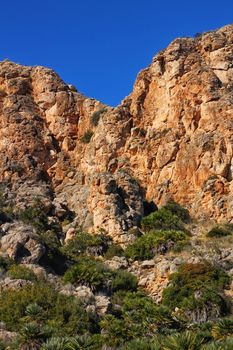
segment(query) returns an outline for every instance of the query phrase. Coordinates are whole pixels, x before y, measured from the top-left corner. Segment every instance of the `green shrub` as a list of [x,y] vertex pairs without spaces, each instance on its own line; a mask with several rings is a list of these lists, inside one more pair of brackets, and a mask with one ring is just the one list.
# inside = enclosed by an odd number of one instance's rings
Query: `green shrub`
[[6,344],[3,344],[5,343],[0,340],[0,350],[4,350],[7,349],[7,348]]
[[160,253],[165,254],[168,250],[173,249],[178,245],[182,243],[188,243],[188,235],[181,231],[170,230],[168,231],[152,231],[138,238],[131,244],[126,248],[125,253],[126,257],[130,258],[134,260],[143,260],[150,259],[154,257],[156,253]]
[[95,290],[104,290],[108,292],[114,292],[121,289],[126,290],[135,290],[137,285],[136,279],[133,275],[128,272],[120,270],[114,271],[109,268],[99,261],[92,258],[83,256],[79,259],[77,264],[68,269],[64,275],[63,279],[65,283],[80,284],[86,285]]
[[111,282],[112,274],[111,270],[107,268],[104,264],[92,258],[86,257],[82,257],[77,261],[78,263],[70,268],[65,272],[63,279],[65,283],[71,283],[76,285],[81,284],[87,285],[93,289],[109,289]]
[[207,233],[207,237],[222,237],[226,236],[231,235],[233,230],[230,230],[227,226],[223,227],[225,226],[216,226],[214,227]]
[[4,269],[2,270],[7,271],[14,262],[14,261],[7,257],[4,257],[0,255],[0,269]]
[[32,281],[36,281],[37,279],[37,278],[34,272],[29,268],[26,266],[13,264],[9,269],[7,273],[10,278],[15,279],[20,279]]
[[141,292],[129,292],[117,291],[112,297],[112,315],[108,315],[104,316],[100,324],[105,340],[106,344],[110,346],[117,346],[122,345],[129,341],[136,338],[147,337],[148,339],[158,333],[158,331],[162,329],[164,331],[172,326],[176,328],[177,324],[172,318],[168,309],[162,306],[159,306],[154,303],[152,299]]
[[120,257],[124,255],[124,250],[119,246],[115,244],[111,244],[108,248],[105,254],[104,253],[104,257],[107,259],[110,259],[116,256],[119,256]]
[[41,347],[40,350],[83,350],[101,350],[102,346],[102,340],[100,334],[90,335],[85,334],[85,335],[73,337],[53,337],[44,342]]
[[40,350],[64,350],[68,348],[68,340],[65,336],[64,338],[58,337],[52,337],[48,339],[47,340],[47,341],[42,344]]
[[104,343],[109,346],[114,348],[124,344],[124,343],[132,338],[129,335],[128,326],[123,319],[118,319],[111,315],[108,315],[104,316],[100,323],[100,325],[104,339]]
[[227,319],[223,319],[221,320],[213,326],[212,331],[212,336],[215,338],[213,339],[222,340],[230,336],[233,337],[233,318],[229,319],[228,317]]
[[27,322],[31,322],[38,321],[36,322],[43,320],[43,316],[44,317],[42,306],[41,308],[37,303],[32,303],[28,305],[27,306],[25,310],[25,316],[22,320],[26,321]]
[[[118,298],[118,303],[122,303],[121,310],[123,317],[129,318],[132,321],[136,322],[140,322],[143,320],[147,323],[142,326],[146,328],[149,324],[148,332],[151,329],[153,335],[153,330],[158,330],[159,327],[168,328],[172,325],[175,326],[176,324],[172,318],[169,309],[163,306],[156,305],[154,301],[143,292],[128,292],[124,294],[118,292],[117,296],[122,298],[123,295],[123,299],[121,302]],[[115,300],[113,297],[113,301]]]
[[173,201],[169,201],[164,207],[164,209],[168,210],[172,213],[176,215],[178,217],[184,222],[187,223],[189,222],[191,218],[190,217],[189,211],[177,203]]
[[44,232],[41,232],[39,238],[40,242],[44,245],[46,249],[46,253],[45,254],[40,261],[40,264],[46,267],[48,266],[52,268],[56,273],[60,275],[64,273],[67,269],[66,262],[67,264],[67,258],[64,253],[63,253],[61,244],[57,235],[57,234],[53,228],[52,230],[48,230]]
[[206,263],[186,264],[182,265],[177,272],[171,275],[170,279],[170,283],[168,287],[163,290],[163,304],[174,310],[177,307],[185,311],[201,309],[211,305],[211,308],[214,308],[214,305],[220,307],[221,312],[223,315],[226,311],[226,304],[222,296],[223,290],[228,286],[230,279],[228,275],[223,271],[213,266],[209,263],[205,262]]
[[91,119],[91,121],[92,125],[97,126],[100,119],[102,115],[102,114],[106,113],[107,109],[106,108],[102,108],[92,114]]
[[112,291],[114,292],[120,290],[126,290],[135,291],[137,288],[137,278],[129,272],[128,271],[120,270],[116,272],[115,276],[112,281]]
[[79,300],[75,297],[67,296],[58,293],[53,286],[40,280],[38,283],[24,286],[17,290],[11,290],[9,289],[1,291],[0,300],[0,321],[6,323],[7,329],[14,331],[19,331],[26,318],[26,325],[28,322],[28,305],[36,303],[40,308],[40,319],[44,320],[41,325],[44,327],[49,327],[52,333],[59,336],[83,334],[97,328],[95,315],[86,312]]
[[94,133],[93,131],[89,130],[87,130],[81,138],[81,142],[84,143],[88,144],[90,141]]
[[32,206],[28,207],[23,210],[19,211],[17,214],[18,219],[22,221],[27,224],[29,224],[35,227],[39,233],[49,229],[47,213],[46,214],[44,206],[40,199],[36,198]]
[[205,345],[200,349],[203,350],[232,350],[233,348],[233,337],[228,339],[227,339],[223,341],[217,341],[211,342]]
[[188,331],[181,333],[176,333],[169,336],[164,339],[162,348],[168,350],[200,350],[202,344],[204,343],[205,339],[201,337],[198,333],[195,333]]
[[105,252],[107,251],[108,245],[108,238],[105,237],[107,236],[102,235],[92,234],[80,232],[77,232],[76,236],[72,239],[68,241],[66,245],[61,249],[62,253],[68,257],[70,259],[75,261],[81,254],[88,253],[91,255],[101,255]]
[[39,324],[35,322],[30,322],[32,323],[27,323],[22,326],[19,331],[17,338],[19,345],[19,349],[28,349],[39,350],[42,342],[45,338],[46,336],[44,332],[43,331],[43,327]]
[[169,210],[165,208],[162,208],[157,211],[150,214],[142,219],[141,224],[143,230],[147,232],[153,230],[184,230],[184,226],[182,222],[177,215],[174,214]]
[[8,202],[5,198],[5,197],[4,193],[6,188],[2,185],[0,183],[0,225],[6,222],[10,222],[13,220],[14,216],[13,208],[13,204]]
[[68,339],[66,349],[69,350],[79,350],[83,349],[88,350],[101,350],[103,344],[101,335],[97,334],[93,335],[83,334],[85,335],[75,337]]
[[122,350],[162,350],[162,346],[160,341],[156,339],[152,339],[142,338],[137,338],[139,339],[134,339],[129,342],[128,342],[123,346]]

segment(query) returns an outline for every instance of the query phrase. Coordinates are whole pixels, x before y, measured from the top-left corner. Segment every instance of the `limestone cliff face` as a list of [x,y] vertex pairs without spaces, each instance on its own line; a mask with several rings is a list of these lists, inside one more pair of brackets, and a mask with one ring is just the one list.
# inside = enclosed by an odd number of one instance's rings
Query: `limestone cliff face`
[[[176,39],[166,49],[155,56],[150,66],[139,73],[132,93],[116,108],[108,107],[93,99],[87,98],[75,91],[74,87],[64,84],[56,74],[49,69],[41,67],[25,67],[6,61],[0,63],[0,180],[8,185],[8,197],[14,198],[18,206],[26,205],[30,199],[40,196],[48,207],[48,211],[64,203],[76,213],[76,222],[87,230],[104,230],[117,242],[124,244],[131,239],[130,229],[137,226],[144,211],[143,202],[147,200],[159,205],[172,198],[181,204],[187,206],[196,217],[203,218],[207,217],[220,221],[233,222],[233,24],[205,34],[199,37]],[[93,122],[93,113],[98,111],[99,122]]]

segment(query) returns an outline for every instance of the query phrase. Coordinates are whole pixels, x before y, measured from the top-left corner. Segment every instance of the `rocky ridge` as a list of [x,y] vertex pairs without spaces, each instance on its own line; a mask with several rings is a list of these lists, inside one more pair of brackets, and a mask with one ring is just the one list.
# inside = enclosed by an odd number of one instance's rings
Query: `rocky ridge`
[[[119,243],[123,244],[130,240],[128,233],[130,228],[137,226],[144,212],[143,201],[152,202],[158,205],[166,203],[171,198],[185,206],[198,218],[211,218],[217,221],[232,221],[232,207],[233,203],[232,188],[232,84],[233,26],[229,25],[216,31],[206,33],[196,38],[181,38],[175,40],[164,50],[155,56],[150,66],[139,73],[132,92],[117,108],[110,108],[93,99],[87,98],[75,91],[75,87],[64,84],[52,70],[41,67],[25,67],[7,61],[0,63],[0,108],[1,120],[0,131],[1,181],[7,183],[10,190],[9,197],[14,197],[17,205],[22,206],[36,196],[44,197],[49,212],[53,201],[65,204],[76,213],[77,221],[84,229],[97,231],[102,228]],[[94,112],[99,112],[99,121],[93,125],[92,118]],[[83,138],[91,130],[90,139],[84,142]]]
[[[84,304],[87,311],[96,313],[101,317],[111,312],[114,297],[106,286],[99,290],[83,282],[63,284],[61,275],[73,265],[80,264],[79,255],[84,259],[94,257],[103,271],[110,268],[112,280],[118,271],[130,273],[137,278],[137,287],[144,289],[158,305],[162,302],[164,288],[171,286],[170,277],[185,264],[203,269],[202,264],[210,264],[226,272],[230,280],[233,275],[232,230],[233,218],[233,88],[233,24],[217,30],[205,33],[195,38],[178,38],[154,57],[150,66],[138,74],[132,93],[115,108],[107,106],[78,92],[74,86],[65,84],[52,70],[42,67],[26,67],[7,61],[0,62],[0,290],[19,290],[34,284],[35,276],[23,271],[29,278],[22,279],[22,268],[27,268],[40,279],[49,281],[61,295],[79,298]],[[127,246],[151,233],[142,226],[142,219],[172,201],[178,203],[189,210],[192,220],[188,221],[172,217],[172,226],[155,227],[155,234],[159,234],[156,230],[163,230],[170,238],[168,230],[185,236],[185,244],[175,251],[176,237],[161,240],[151,256],[135,259],[127,253]],[[207,303],[204,308],[186,315],[189,322],[203,323],[225,315],[221,308]],[[207,233],[216,222],[223,231],[223,237],[210,239]],[[233,295],[233,286],[231,281],[221,291],[224,297],[231,299]],[[102,242],[84,249],[84,238],[90,243],[90,237],[96,237]],[[0,337],[10,338],[16,335],[2,326]],[[108,258],[105,254],[111,245],[117,254]],[[69,246],[69,242],[74,242],[81,231],[79,246]],[[12,258],[10,265],[6,268],[4,259]],[[202,297],[201,292],[194,295],[197,300]],[[159,213],[171,218],[166,211]],[[84,236],[87,231],[93,236]]]

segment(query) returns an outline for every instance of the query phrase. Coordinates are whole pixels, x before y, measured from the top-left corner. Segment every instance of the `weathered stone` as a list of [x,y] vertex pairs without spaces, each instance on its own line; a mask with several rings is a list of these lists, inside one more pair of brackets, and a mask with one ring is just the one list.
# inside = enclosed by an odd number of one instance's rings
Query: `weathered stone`
[[75,295],[82,300],[87,303],[93,302],[95,298],[94,299],[94,295],[90,288],[85,286],[78,286],[75,290]]
[[[88,231],[102,230],[111,236],[115,242],[125,246],[136,237],[128,233],[132,227],[137,226],[143,214],[143,200],[161,205],[172,199],[188,207],[193,215],[200,218],[210,217],[218,221],[226,220],[233,221],[232,212],[233,201],[232,120],[232,24],[197,38],[180,38],[173,41],[167,48],[155,56],[150,66],[139,73],[132,92],[117,108],[110,108],[93,99],[86,98],[77,92],[73,86],[65,84],[52,70],[41,67],[24,67],[8,61],[0,63],[0,180],[9,184],[10,192],[19,208],[24,208],[26,203],[32,203],[35,197],[42,200],[48,213],[52,211],[60,219],[67,213],[63,202],[75,213],[78,225]],[[92,124],[92,115],[104,108],[104,112],[96,125]],[[89,143],[83,143],[82,138],[89,129],[94,133]]]
[[100,314],[102,315],[105,314],[110,306],[110,298],[104,295],[96,295],[95,297],[95,301],[96,311]]
[[45,247],[39,242],[39,238],[34,230],[31,226],[24,224],[20,222],[16,222],[9,225],[4,224],[4,235],[0,241],[1,247],[1,251],[5,252],[13,259],[18,262],[34,264],[38,263],[40,259],[45,253]]
[[110,269],[116,270],[121,269],[126,269],[128,267],[128,263],[126,259],[127,258],[121,257],[116,256],[111,259],[112,260],[107,260],[104,262],[106,266],[107,265]]
[[155,266],[155,261],[153,260],[144,260],[141,265],[143,268],[151,268]]
[[4,342],[5,343],[11,342],[12,341],[17,337],[17,333],[15,332],[8,331],[4,329],[0,329],[0,340]]
[[19,289],[29,284],[32,284],[32,282],[27,280],[21,279],[12,279],[8,277],[6,277],[6,278],[0,281],[0,290],[3,289],[7,289],[5,288],[12,289]]

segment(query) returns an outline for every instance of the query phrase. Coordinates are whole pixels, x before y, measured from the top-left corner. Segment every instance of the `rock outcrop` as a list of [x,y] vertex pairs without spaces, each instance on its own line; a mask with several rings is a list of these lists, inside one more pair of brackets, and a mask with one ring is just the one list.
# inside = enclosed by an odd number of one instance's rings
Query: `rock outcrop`
[[[189,209],[192,215],[203,219],[207,217],[220,222],[224,221],[233,222],[233,45],[233,24],[218,30],[206,33],[196,38],[178,38],[155,56],[150,66],[139,73],[132,92],[116,109],[106,106],[75,91],[73,86],[65,84],[52,70],[41,67],[26,67],[7,61],[0,62],[0,180],[5,187],[4,197],[6,201],[14,201],[17,207],[23,208],[38,197],[43,201],[49,215],[62,216],[62,203],[76,214],[75,223],[89,231],[104,231],[112,237],[114,241],[123,245],[134,239],[129,230],[137,226],[144,212],[145,202],[160,205],[172,198]],[[29,250],[34,241],[25,233],[21,243]],[[33,264],[43,253],[43,248],[38,246],[37,256],[29,261]],[[3,244],[11,244],[10,232],[7,241],[3,235]],[[18,248],[13,246],[14,254]]]

